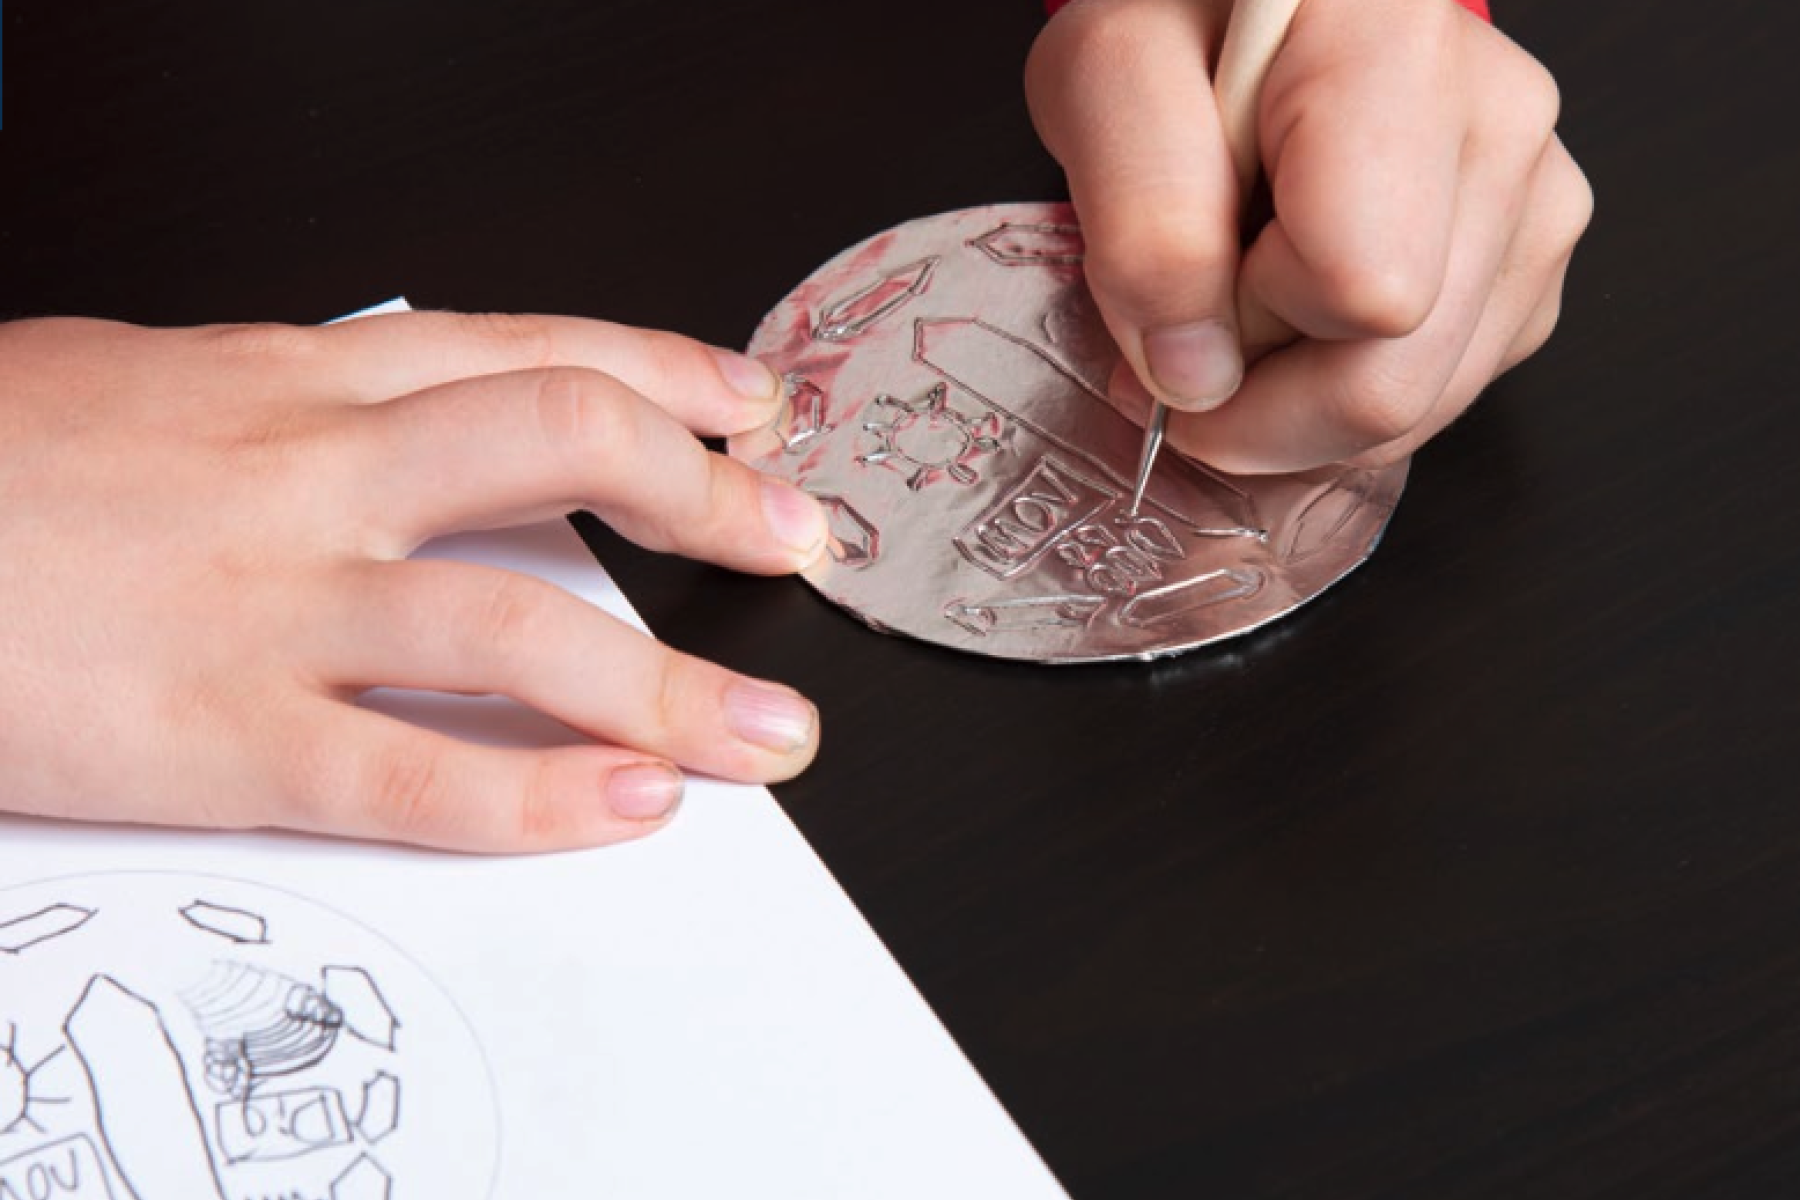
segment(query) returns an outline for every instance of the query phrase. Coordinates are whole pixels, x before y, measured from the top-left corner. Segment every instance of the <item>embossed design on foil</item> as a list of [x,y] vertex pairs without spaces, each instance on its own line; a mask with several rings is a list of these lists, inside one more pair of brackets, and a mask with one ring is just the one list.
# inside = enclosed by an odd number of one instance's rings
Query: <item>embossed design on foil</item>
[[1188,557],[1172,531],[1160,519],[1116,517],[1112,525],[1092,524],[1081,526],[1056,547],[1059,559],[1082,573],[1088,586],[1104,595],[1132,597],[1145,584],[1161,582],[1165,577],[1164,564],[1175,564]]
[[945,606],[944,615],[951,621],[977,636],[1035,629],[1062,627],[1086,627],[1106,603],[1103,597],[1075,594],[1066,594],[979,603],[956,600]]
[[731,454],[826,499],[832,529],[829,551],[802,573],[806,582],[874,628],[999,658],[1062,663],[1150,659],[1195,648],[1271,623],[1331,586],[1372,552],[1405,481],[1405,463],[1374,470],[1326,469],[1297,476],[1234,478],[1175,451],[1162,456],[1138,514],[1124,512],[1143,438],[1109,398],[1124,361],[1084,283],[1081,229],[1071,205],[1050,203],[989,206],[912,221],[846,249],[771,310],[748,348],[789,375],[789,403],[769,426],[732,437]]
[[968,242],[998,264],[1011,267],[1051,264],[1078,264],[1084,260],[1084,242],[1078,226],[1046,223],[1003,224]]
[[815,384],[801,376],[790,374],[783,377],[788,401],[788,415],[786,428],[781,435],[784,451],[791,454],[800,453],[834,427],[823,422],[825,393]]
[[880,536],[876,527],[859,513],[848,501],[838,495],[813,493],[825,511],[828,527],[827,552],[836,563],[851,567],[867,566],[879,556]]
[[818,341],[841,342],[857,337],[926,291],[939,260],[938,256],[931,256],[894,269],[873,283],[832,304],[822,312],[813,331],[813,337]]
[[1129,602],[1120,610],[1118,618],[1121,623],[1136,627],[1145,627],[1172,620],[1199,609],[1249,597],[1261,590],[1264,580],[1263,572],[1254,568],[1241,569],[1224,569],[1178,582],[1163,588],[1145,592]]
[[1082,525],[1120,498],[1120,493],[1085,476],[1054,457],[1046,456],[1017,484],[955,536],[953,543],[959,552],[973,564],[999,579],[1011,579],[1031,568],[1062,536]]
[[864,466],[886,465],[908,475],[907,488],[917,492],[943,476],[967,487],[980,479],[970,460],[1000,450],[1002,426],[999,416],[991,412],[975,419],[949,405],[947,385],[939,383],[918,400],[907,402],[887,394],[877,395],[873,406],[886,411],[886,419],[863,422],[862,429],[878,438],[878,449],[858,456],[855,461]]
[[[1079,373],[1036,344],[972,317],[918,318],[914,323],[913,358],[965,392],[976,397],[1018,426],[1047,441],[1109,483],[1123,496],[1132,487],[1125,475],[1045,428],[1004,398],[1010,393],[1035,394],[1074,385],[1099,405],[1107,402]],[[1245,522],[1235,526],[1208,525],[1167,505],[1154,491],[1146,495],[1145,504],[1170,516],[1192,536],[1264,540],[1267,531],[1257,527],[1254,504],[1243,489],[1196,465],[1183,461],[1180,468],[1211,494],[1222,511]]]
[[1311,557],[1331,544],[1333,539],[1345,528],[1367,500],[1369,477],[1365,471],[1353,471],[1335,480],[1307,502],[1284,540],[1283,557],[1290,562],[1299,562]]

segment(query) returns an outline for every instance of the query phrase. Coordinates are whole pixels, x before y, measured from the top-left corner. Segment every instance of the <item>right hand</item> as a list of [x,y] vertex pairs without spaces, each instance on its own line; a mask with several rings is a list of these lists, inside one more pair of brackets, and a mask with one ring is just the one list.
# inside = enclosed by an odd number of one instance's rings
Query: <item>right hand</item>
[[[0,325],[0,808],[63,818],[243,828],[273,826],[478,851],[539,850],[619,841],[657,829],[674,811],[684,768],[743,782],[783,780],[805,768],[817,749],[817,710],[796,693],[678,653],[548,584],[500,570],[406,557],[435,535],[534,521],[585,506],[637,543],[763,574],[796,572],[823,551],[827,525],[810,496],[703,448],[693,434],[730,435],[767,423],[780,403],[777,377],[755,361],[678,337],[579,319],[422,313],[368,318],[329,327],[242,326],[160,330],[71,318]],[[530,751],[467,744],[355,706],[355,697],[375,686],[508,695],[593,738],[594,744]]]
[[1306,0],[1269,71],[1256,122],[1274,213],[1240,257],[1238,183],[1210,75],[1234,9],[1229,0],[1075,0],[1050,21],[1033,50],[1026,78],[1034,118],[1046,144],[1064,165],[1086,242],[1086,281],[1130,368],[1114,379],[1108,397],[1136,421],[1148,418],[1152,396],[1179,410],[1168,420],[1168,445],[1231,474],[1286,473],[1340,463],[1379,468],[1403,458],[1453,422],[1492,380],[1541,348],[1556,324],[1570,259],[1594,209],[1587,180],[1555,134],[1559,93],[1548,71],[1503,34],[1447,0]]

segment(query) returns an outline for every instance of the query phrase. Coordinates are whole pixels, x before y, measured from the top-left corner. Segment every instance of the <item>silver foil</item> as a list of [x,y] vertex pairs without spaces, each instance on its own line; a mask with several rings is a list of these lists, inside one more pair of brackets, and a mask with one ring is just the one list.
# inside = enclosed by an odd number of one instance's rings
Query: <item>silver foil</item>
[[804,574],[809,584],[874,627],[986,656],[1056,663],[1143,659],[1178,653],[1254,629],[1295,609],[1347,574],[1373,551],[1405,482],[1406,463],[1377,471],[1337,469],[1285,477],[1228,477],[1164,449],[1137,518],[1126,515],[1143,432],[1104,400],[1120,356],[1084,286],[1081,233],[1067,204],[1029,203],[985,207],[918,219],[851,247],[814,273],[765,317],[748,347],[786,377],[787,404],[771,427],[731,439],[732,455],[805,488],[824,502],[833,528],[829,554]]

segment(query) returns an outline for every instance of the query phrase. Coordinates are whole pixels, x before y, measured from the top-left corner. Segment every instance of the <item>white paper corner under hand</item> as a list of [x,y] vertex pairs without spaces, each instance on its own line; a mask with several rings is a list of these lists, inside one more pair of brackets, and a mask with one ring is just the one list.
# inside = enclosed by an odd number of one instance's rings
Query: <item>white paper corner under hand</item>
[[[70,1096],[70,1104],[30,1106],[26,1125],[0,1118],[0,1195],[18,1172],[52,1161],[79,1164],[119,1195],[431,1195],[440,1199],[775,1197],[785,1200],[1054,1200],[1065,1195],[767,789],[697,780],[672,826],[637,843],[568,855],[485,859],[291,836],[89,827],[0,818],[0,998],[11,1037],[0,1070],[29,1054],[28,1096]],[[534,574],[641,628],[642,622],[566,520],[444,539],[420,553]],[[384,691],[366,697],[369,706],[466,738],[523,747],[581,740],[576,732],[508,700]],[[106,1112],[155,1112],[162,1139],[104,1118]]]

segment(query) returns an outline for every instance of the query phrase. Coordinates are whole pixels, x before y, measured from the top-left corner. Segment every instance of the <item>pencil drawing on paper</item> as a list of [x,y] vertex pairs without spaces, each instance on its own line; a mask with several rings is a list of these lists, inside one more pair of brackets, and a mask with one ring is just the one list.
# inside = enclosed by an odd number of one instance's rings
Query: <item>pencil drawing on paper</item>
[[73,933],[94,916],[93,911],[73,905],[59,903],[46,906],[35,912],[20,915],[0,923],[0,953],[16,955],[42,943]]
[[404,1200],[412,1196],[487,1200],[497,1151],[494,1099],[482,1052],[452,1003],[410,960],[358,923],[303,899],[247,883],[150,873],[87,876],[0,891],[0,1200]]
[[180,910],[182,918],[196,928],[213,933],[229,941],[241,944],[265,944],[267,940],[267,921],[254,912],[217,905],[203,900],[196,900]]
[[60,1044],[35,1061],[28,1064],[20,1047],[17,1026],[9,1024],[6,1041],[0,1048],[0,1137],[27,1126],[39,1134],[45,1132],[44,1126],[32,1115],[36,1106],[68,1104],[70,1097],[42,1094],[34,1084],[34,1078],[65,1050]]

